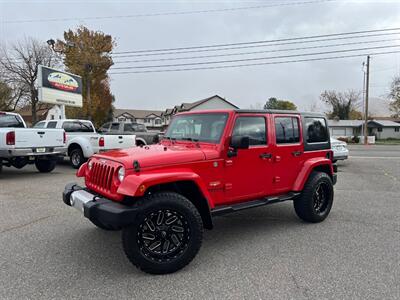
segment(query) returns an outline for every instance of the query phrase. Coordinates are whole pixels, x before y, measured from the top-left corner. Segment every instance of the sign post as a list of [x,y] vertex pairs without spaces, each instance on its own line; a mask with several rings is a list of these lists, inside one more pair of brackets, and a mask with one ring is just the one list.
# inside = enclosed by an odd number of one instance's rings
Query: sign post
[[82,79],[80,76],[51,68],[40,65],[38,72],[38,92],[39,102],[47,103],[57,105],[60,107],[62,118],[65,118],[65,106],[80,107],[83,105],[82,98]]

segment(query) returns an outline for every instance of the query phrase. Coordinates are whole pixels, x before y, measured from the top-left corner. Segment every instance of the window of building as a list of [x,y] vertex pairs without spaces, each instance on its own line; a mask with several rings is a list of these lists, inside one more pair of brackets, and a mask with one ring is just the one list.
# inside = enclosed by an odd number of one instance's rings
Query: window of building
[[307,143],[316,143],[327,142],[328,140],[328,134],[326,122],[324,118],[316,118],[306,117],[305,120],[306,137]]
[[264,117],[240,117],[236,119],[235,124],[233,131],[233,136],[249,136],[249,145],[266,145],[267,141],[266,140],[266,123]]
[[378,127],[377,130],[378,132],[382,132],[383,131],[382,127]]
[[398,128],[397,126],[395,129],[395,132],[399,132],[400,130],[399,126]]
[[275,120],[276,142],[279,144],[293,143],[297,143],[300,141],[300,137],[299,126],[298,118],[294,117],[276,117]]
[[155,125],[161,125],[161,119],[155,119]]

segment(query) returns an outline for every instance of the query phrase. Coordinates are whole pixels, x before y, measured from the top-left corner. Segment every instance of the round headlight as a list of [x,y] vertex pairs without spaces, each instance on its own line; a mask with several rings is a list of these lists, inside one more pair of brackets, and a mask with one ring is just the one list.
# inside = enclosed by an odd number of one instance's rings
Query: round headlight
[[125,169],[124,167],[120,167],[118,171],[118,178],[121,183],[124,179],[125,175]]
[[93,161],[91,160],[89,160],[88,165],[88,169],[91,170],[93,166]]

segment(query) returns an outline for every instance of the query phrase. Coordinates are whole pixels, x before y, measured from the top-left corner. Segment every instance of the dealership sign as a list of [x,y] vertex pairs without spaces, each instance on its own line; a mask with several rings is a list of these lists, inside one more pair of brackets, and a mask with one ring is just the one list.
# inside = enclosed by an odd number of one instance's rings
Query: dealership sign
[[43,66],[40,65],[38,73],[38,91],[39,101],[46,103],[78,107],[82,107],[82,79],[80,76]]

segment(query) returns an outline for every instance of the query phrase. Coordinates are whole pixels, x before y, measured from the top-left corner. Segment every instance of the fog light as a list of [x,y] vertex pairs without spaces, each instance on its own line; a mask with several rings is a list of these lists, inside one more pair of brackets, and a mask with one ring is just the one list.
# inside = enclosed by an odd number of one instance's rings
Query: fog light
[[125,175],[125,169],[124,167],[120,167],[118,171],[118,178],[121,183],[124,179]]

